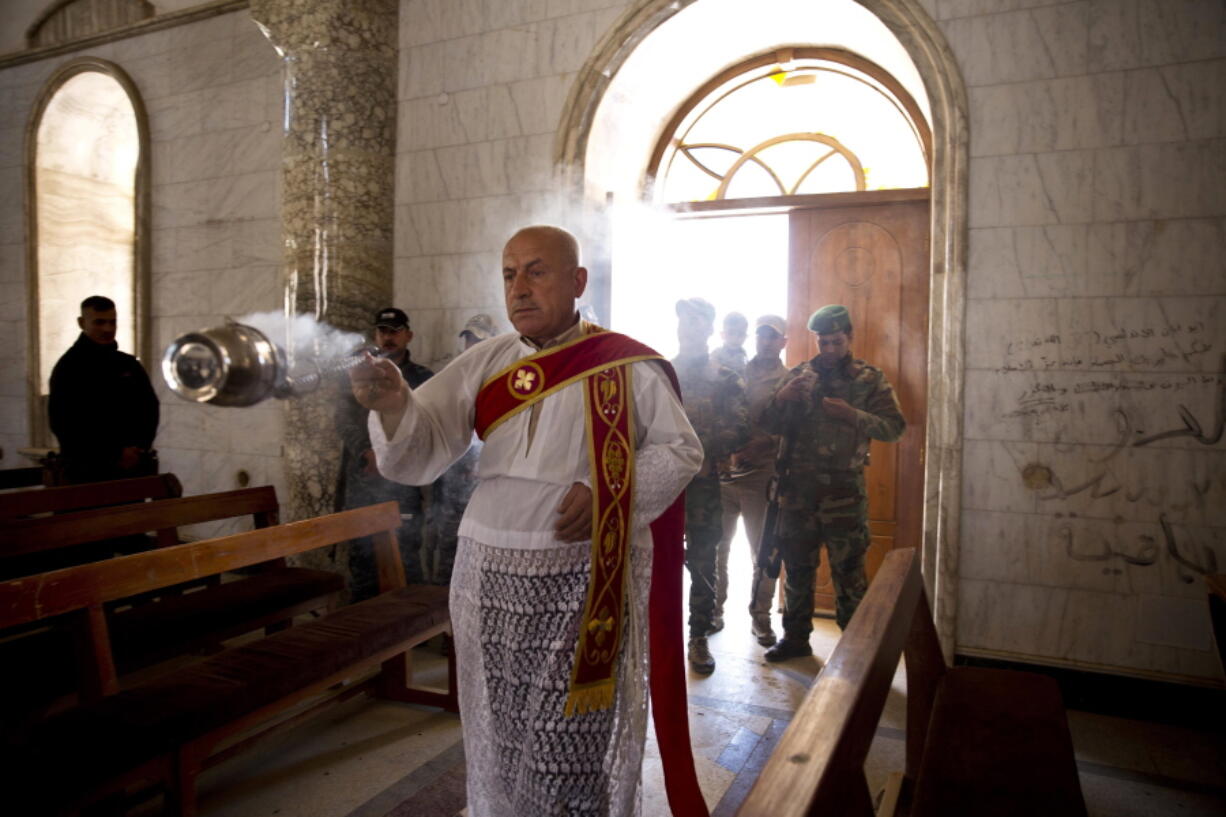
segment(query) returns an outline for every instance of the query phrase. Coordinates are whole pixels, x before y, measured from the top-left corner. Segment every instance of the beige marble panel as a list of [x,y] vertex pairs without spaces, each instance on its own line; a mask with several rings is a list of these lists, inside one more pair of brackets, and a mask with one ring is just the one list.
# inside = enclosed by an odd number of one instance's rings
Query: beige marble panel
[[1165,66],[1160,70],[1165,89],[1177,102],[1180,117],[1186,128],[1186,137],[1193,140],[1226,136],[1226,94],[1222,93],[1226,85],[1226,59],[1213,60]]
[[233,41],[224,39],[188,42],[167,55],[164,65],[167,74],[166,81],[168,88],[180,93],[188,92],[210,86],[225,85],[234,79],[233,66],[237,56]]
[[[216,284],[215,276],[216,270],[196,270],[181,272],[155,273],[151,304],[151,313],[161,318],[199,314],[200,310],[209,308],[211,290]],[[160,347],[156,351],[159,356],[164,347]]]
[[574,73],[553,75],[511,83],[510,90],[518,115],[521,131],[525,134],[537,134],[553,136],[571,85],[574,80]]
[[1222,372],[1222,356],[1226,351],[1226,334],[1219,328],[1226,309],[1226,296],[1212,297],[1162,298],[1094,298],[1059,302],[1061,362],[1074,361],[1063,367],[1095,371],[1119,371],[1142,375],[1146,373],[1167,374],[1183,373],[1214,374]]
[[[201,116],[201,128],[204,132],[269,125],[279,131],[279,124],[276,112],[280,107],[280,99],[283,87],[274,65],[272,70],[255,78],[242,80],[220,86],[212,86],[201,90],[200,95],[192,100],[205,108]],[[272,141],[279,143],[279,138]]]
[[970,230],[968,296],[971,300],[1013,298],[1045,298],[1085,294],[1088,287],[1087,280],[1089,259],[1088,236],[1091,225],[1047,225],[1036,227],[1002,227]]
[[445,183],[448,198],[467,198],[546,189],[551,178],[551,169],[548,159],[551,140],[548,135],[534,137],[503,139],[450,148],[439,148],[437,158]]
[[1022,475],[1028,466],[1041,463],[1038,444],[1023,442],[1007,442],[966,438],[962,450],[962,471],[965,475],[962,493],[962,509],[1005,511],[1020,513],[1033,513],[1037,511],[1039,501],[1035,493],[1027,489]]
[[270,311],[282,308],[284,296],[279,264],[260,267],[255,266],[235,267],[222,270],[214,277],[209,304],[213,312],[224,316],[237,316],[257,311]]
[[397,266],[396,287],[401,305],[413,315],[421,309],[462,309],[488,303],[501,295],[498,256],[490,253],[434,256],[417,256],[405,259]]
[[[25,397],[6,396],[0,395],[0,425],[7,429],[25,429],[28,422],[28,410]],[[22,445],[26,444],[23,440]]]
[[1201,528],[1221,527],[1224,523],[1222,504],[1226,489],[1214,475],[1224,462],[1221,453],[1141,447],[1073,444],[1061,442],[1019,443],[977,443],[973,459],[985,459],[992,483],[973,488],[975,509],[1027,513],[1032,511],[1056,518],[1071,517],[1119,523],[1128,522],[1157,526],[1164,518],[1173,524],[1189,524]]
[[1186,141],[1189,137],[1189,128],[1183,117],[1181,100],[1175,96],[1165,76],[1165,69],[1143,69],[1123,72],[1123,143],[1129,145],[1163,142]]
[[1055,300],[1041,299],[1021,299],[1014,300],[970,301],[967,305],[966,320],[967,336],[975,340],[966,351],[965,365],[967,369],[1023,368],[1037,354],[1052,354],[1058,351],[1060,342],[1058,316]]
[[225,226],[230,249],[230,264],[232,268],[243,269],[278,265],[281,260],[281,238],[279,221],[274,218],[258,218],[241,221],[231,222]]
[[596,45],[622,14],[622,8],[616,6],[554,19],[541,24],[537,68],[535,75],[559,74],[578,71],[584,64]]
[[1032,155],[986,157],[971,160],[969,226],[973,228],[995,226],[1025,226],[1056,223],[1078,223],[1092,220],[1092,209],[1095,201],[1092,174],[1095,168],[1095,153],[1091,151],[1064,151]]
[[0,245],[0,283],[7,284],[20,284],[22,288],[22,296],[24,300],[24,288],[26,281],[26,277],[23,257],[24,249],[24,244]]
[[394,220],[394,237],[393,254],[396,259],[418,255],[422,253],[421,244],[413,218],[412,210],[410,205],[400,204],[395,207]]
[[1015,655],[1056,655],[1062,633],[1066,631],[1070,591],[1064,589],[980,581],[967,579],[960,581],[958,629],[959,646],[987,648]]
[[1065,3],[1069,0],[934,0],[935,10],[929,9],[935,19],[946,19],[991,14]]
[[452,96],[440,94],[439,96],[401,102],[398,107],[399,126],[398,135],[401,145],[418,150],[442,146],[463,144],[469,141],[462,124],[458,107],[452,103]]
[[396,164],[396,200],[398,204],[427,202],[445,200],[450,196],[444,183],[438,159],[438,150],[432,149],[402,153],[398,154]]
[[1086,3],[1072,3],[991,15],[959,18],[941,22],[940,26],[958,60],[968,87],[1086,74],[1088,10]]
[[[402,48],[421,44],[453,39],[483,31],[490,25],[490,15],[489,4],[480,0],[402,0],[401,8],[400,43]],[[522,4],[513,1],[496,4],[514,7]]]
[[[11,123],[9,127],[0,127],[0,167],[13,167],[18,166],[24,161],[24,126]],[[15,108],[6,108],[0,105],[0,110],[18,110]]]
[[[208,203],[209,185],[207,181],[193,181],[181,183],[169,184],[154,183],[152,192],[154,229],[159,231],[170,228],[203,224],[209,217]],[[158,171],[154,169],[155,180]],[[0,224],[4,217],[0,214]]]
[[1226,218],[1193,219],[1130,222],[1090,225],[1088,238],[1089,274],[1086,294],[1149,295],[1183,295],[1220,293],[1222,280],[1220,261],[1226,254]]
[[1226,214],[1226,188],[1219,180],[1226,177],[1226,140],[1211,140],[1097,150],[1094,160],[1094,221],[1137,219],[1193,217]]
[[501,28],[481,35],[479,46],[480,55],[478,79],[483,84],[491,84],[499,82],[513,82],[557,72],[548,71],[545,56],[551,45],[556,25],[553,21],[543,21],[506,28]]
[[518,136],[521,134],[518,115],[508,87],[504,85],[495,85],[452,94],[452,104],[456,108],[467,142],[472,143]]
[[276,211],[279,202],[278,189],[278,175],[276,171],[269,170],[231,177],[211,179],[204,183],[207,190],[207,217],[211,220],[228,220],[261,219]]
[[1089,16],[1087,68],[1090,72],[1181,62],[1226,56],[1226,6],[1216,0],[1092,0]]
[[399,59],[400,82],[397,92],[400,99],[413,99],[473,88],[485,84],[492,56],[481,49],[486,37],[473,35],[456,39],[419,45],[405,50]]
[[968,93],[971,117],[971,156],[979,156],[1081,149],[1120,145],[1127,73],[1110,73],[970,88]]
[[231,235],[232,225],[225,223],[211,223],[194,226],[178,228],[174,231],[177,263],[175,268],[181,272],[222,269],[231,266]]

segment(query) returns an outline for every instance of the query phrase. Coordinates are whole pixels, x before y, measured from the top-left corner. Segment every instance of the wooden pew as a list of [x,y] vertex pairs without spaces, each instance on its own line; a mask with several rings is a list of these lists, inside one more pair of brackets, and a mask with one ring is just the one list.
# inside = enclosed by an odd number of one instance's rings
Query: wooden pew
[[[215,574],[193,584],[157,588],[157,593],[109,600],[105,611],[118,672],[126,674],[178,655],[212,649],[226,639],[261,628],[285,628],[295,616],[314,610],[331,610],[345,587],[341,575],[328,571],[286,566],[283,559],[275,559],[236,581],[221,582]],[[177,545],[180,526],[250,515],[257,529],[277,524],[279,509],[275,491],[270,485],[234,491],[66,513],[53,516],[11,520],[0,528],[0,568],[11,578],[22,573],[7,569],[14,562],[58,552],[100,539],[113,540],[154,531],[159,545]],[[73,691],[74,661],[68,644],[88,641],[78,630],[82,620],[64,622],[51,620],[30,633],[0,627],[0,663],[23,668],[21,672],[0,675],[0,726],[41,717],[60,697]],[[88,672],[80,675],[76,691],[81,698],[92,701],[107,693]]]
[[[0,583],[0,627],[15,626],[53,616],[71,616],[81,620],[92,660],[87,668],[105,697],[57,716],[24,733],[3,735],[0,764],[12,777],[3,797],[14,814],[70,815],[108,796],[157,782],[167,788],[171,812],[189,816],[195,814],[195,780],[213,757],[229,757],[234,746],[214,754],[224,742],[241,734],[244,746],[286,711],[317,699],[335,687],[362,688],[392,699],[456,710],[455,659],[449,659],[449,680],[446,692],[412,689],[408,649],[450,629],[446,587],[406,586],[396,533],[400,520],[398,504],[390,502],[309,520],[135,554]],[[326,617],[242,645],[120,691],[104,608],[112,601],[332,545],[363,536],[374,538],[381,594],[333,612]]]
[[76,485],[0,493],[0,521],[51,513],[59,513],[93,507],[109,506],[178,497],[182,496],[182,486],[175,474],[168,473],[144,477]]
[[44,484],[44,469],[40,466],[29,467],[0,470],[0,491],[7,491],[11,489],[22,488]]
[[935,634],[914,549],[889,552],[867,594],[737,814],[746,817],[799,817],[803,815],[873,816],[875,805],[864,774],[864,764],[901,655],[905,652],[907,683],[906,769],[883,799],[880,815],[897,813],[914,817],[941,815],[992,815],[996,817],[1085,817],[1086,813],[1059,688],[1051,678],[1033,673],[946,665]]

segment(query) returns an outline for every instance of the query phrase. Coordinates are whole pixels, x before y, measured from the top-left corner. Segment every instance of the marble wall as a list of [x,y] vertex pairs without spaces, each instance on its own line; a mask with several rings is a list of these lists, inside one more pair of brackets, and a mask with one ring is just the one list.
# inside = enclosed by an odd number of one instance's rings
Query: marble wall
[[[188,494],[239,488],[241,470],[252,485],[273,484],[284,494],[281,458],[283,420],[279,405],[270,403],[242,411],[190,404],[168,392],[155,370],[162,349],[181,332],[217,324],[223,317],[281,308],[277,171],[281,156],[282,89],[279,60],[268,42],[243,11],[104,44],[81,52],[0,68],[0,201],[0,293],[0,468],[28,466],[15,450],[28,444],[26,407],[25,228],[21,202],[25,199],[21,169],[25,123],[47,78],[59,66],[78,56],[88,55],[114,61],[133,78],[148,112],[151,147],[152,336],[154,381],[163,405],[157,444],[163,470],[178,474]],[[200,534],[232,529],[237,523],[201,528]]]
[[628,4],[611,0],[401,0],[399,115],[396,199],[396,300],[409,312],[416,335],[412,347],[419,360],[440,363],[458,351],[457,334],[468,317],[477,312],[491,313],[501,329],[507,329],[499,273],[502,244],[517,227],[549,219],[573,225],[579,217],[575,207],[561,198],[552,173],[553,143],[569,89],[579,68]]
[[1221,674],[1210,641],[1202,573],[1226,569],[1226,459],[1221,438],[1226,382],[1226,186],[1226,8],[1217,0],[1044,2],[949,0],[936,4],[938,22],[962,68],[969,95],[971,142],[964,463],[957,649],[1138,674],[1213,679]]

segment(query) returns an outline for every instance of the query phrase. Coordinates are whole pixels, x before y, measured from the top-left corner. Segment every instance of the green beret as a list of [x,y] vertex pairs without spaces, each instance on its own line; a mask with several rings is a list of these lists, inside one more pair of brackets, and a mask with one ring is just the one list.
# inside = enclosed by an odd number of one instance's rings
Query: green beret
[[851,331],[852,326],[848,310],[842,305],[833,304],[824,306],[811,315],[807,325],[810,330],[819,334],[829,334]]
[[716,312],[714,306],[703,298],[694,297],[678,300],[675,307],[677,316],[682,317],[689,316],[701,318],[708,323],[714,324]]

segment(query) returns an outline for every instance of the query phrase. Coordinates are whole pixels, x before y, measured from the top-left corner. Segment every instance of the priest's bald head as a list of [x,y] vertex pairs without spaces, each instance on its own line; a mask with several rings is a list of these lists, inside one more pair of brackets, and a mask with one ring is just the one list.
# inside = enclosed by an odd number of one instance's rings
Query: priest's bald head
[[508,318],[519,333],[540,345],[560,335],[577,322],[576,299],[585,291],[588,270],[580,265],[579,243],[572,234],[556,226],[536,225],[521,229],[506,243],[502,258],[502,272]]

